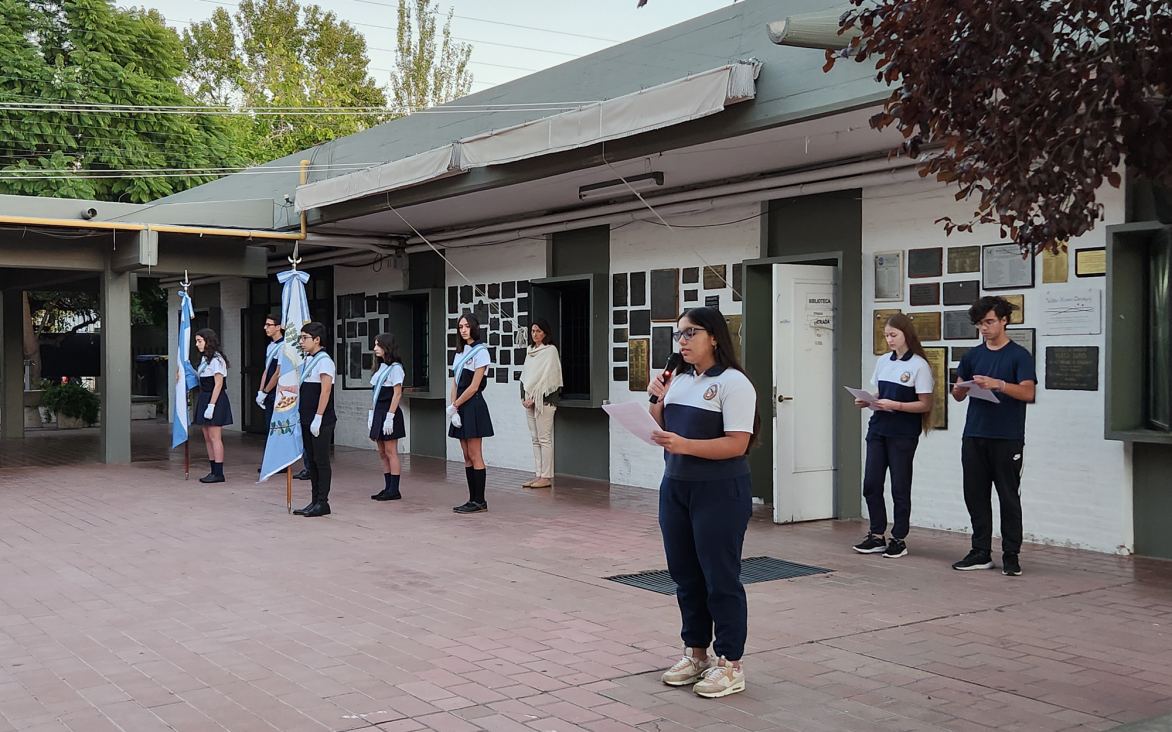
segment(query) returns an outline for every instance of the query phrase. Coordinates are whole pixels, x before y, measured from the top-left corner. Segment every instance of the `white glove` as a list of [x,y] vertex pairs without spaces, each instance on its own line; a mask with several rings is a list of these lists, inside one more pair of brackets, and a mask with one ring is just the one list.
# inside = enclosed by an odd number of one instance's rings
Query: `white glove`
[[259,407],[264,408],[267,395],[263,390],[258,390],[255,401]]
[[209,403],[205,410],[203,417],[207,420],[212,419],[215,411],[215,407],[214,403]]
[[310,426],[310,430],[311,434],[315,437],[319,437],[322,423],[322,415],[319,414],[314,416]]
[[390,436],[393,432],[394,426],[394,414],[389,412],[384,421],[382,427],[382,434]]
[[454,405],[449,405],[446,410],[447,416],[451,419],[457,416],[458,412],[458,408]]
[[462,427],[462,421],[458,413],[452,416],[451,421],[452,426],[458,429]]

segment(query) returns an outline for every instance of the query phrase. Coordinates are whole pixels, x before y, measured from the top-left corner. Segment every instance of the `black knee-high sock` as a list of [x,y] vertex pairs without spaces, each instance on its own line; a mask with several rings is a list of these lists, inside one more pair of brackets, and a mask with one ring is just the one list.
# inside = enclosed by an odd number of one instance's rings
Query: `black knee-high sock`
[[401,477],[400,475],[388,474],[389,478],[389,489],[392,494],[399,494],[400,492],[399,486]]
[[472,499],[478,503],[486,503],[485,493],[487,469],[483,469],[474,470],[476,487],[476,496]]
[[214,460],[209,460],[210,472],[214,476],[216,472],[216,464]]
[[392,490],[392,477],[393,477],[391,473],[384,473],[384,489],[388,491]]
[[465,467],[467,481],[469,489],[469,501],[475,501],[477,496],[475,470],[472,466]]
[[213,462],[213,473],[218,477],[223,477],[223,462]]

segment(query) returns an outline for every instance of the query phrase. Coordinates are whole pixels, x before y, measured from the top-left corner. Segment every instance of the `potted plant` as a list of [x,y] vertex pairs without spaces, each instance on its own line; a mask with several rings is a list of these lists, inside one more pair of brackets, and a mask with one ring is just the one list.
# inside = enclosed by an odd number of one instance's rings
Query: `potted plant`
[[41,404],[49,413],[57,415],[58,429],[74,429],[94,424],[98,421],[100,405],[100,397],[82,385],[70,382],[59,382],[47,386],[42,395]]

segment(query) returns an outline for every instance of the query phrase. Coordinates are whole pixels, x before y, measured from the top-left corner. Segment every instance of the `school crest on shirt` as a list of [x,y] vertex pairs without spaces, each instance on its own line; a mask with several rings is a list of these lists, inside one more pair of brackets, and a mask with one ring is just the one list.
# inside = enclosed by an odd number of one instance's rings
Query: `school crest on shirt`
[[911,379],[912,375],[910,371],[905,371],[900,377],[900,383],[907,384]]
[[718,384],[712,384],[706,391],[703,396],[705,400],[709,401],[715,398],[717,394],[718,390]]

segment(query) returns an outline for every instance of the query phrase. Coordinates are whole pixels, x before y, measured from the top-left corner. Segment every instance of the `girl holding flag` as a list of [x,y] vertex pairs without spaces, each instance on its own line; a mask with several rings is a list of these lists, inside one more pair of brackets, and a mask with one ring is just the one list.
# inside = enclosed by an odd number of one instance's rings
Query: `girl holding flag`
[[469,501],[453,509],[455,513],[466,514],[488,511],[485,497],[486,471],[482,453],[482,439],[494,434],[488,407],[482,393],[487,384],[486,369],[491,363],[489,352],[480,337],[480,325],[474,315],[465,312],[458,321],[458,332],[464,348],[456,354],[452,368],[453,380],[451,400],[447,413],[451,421],[449,436],[459,440],[463,452],[469,489]]
[[372,407],[368,420],[369,436],[376,444],[383,467],[385,485],[381,492],[370,497],[374,500],[383,501],[401,499],[400,488],[401,466],[398,451],[398,440],[405,436],[405,423],[400,404],[402,396],[405,373],[394,335],[390,333],[382,333],[375,338],[374,353],[379,362],[379,366],[372,375]]
[[227,374],[228,362],[221,349],[216,333],[210,329],[202,329],[196,332],[195,344],[202,357],[197,373],[199,380],[199,395],[195,411],[195,423],[203,426],[203,434],[212,472],[200,479],[200,483],[215,483],[226,482],[223,472],[224,452],[222,437],[222,426],[233,424],[231,408],[224,390],[224,380]]

